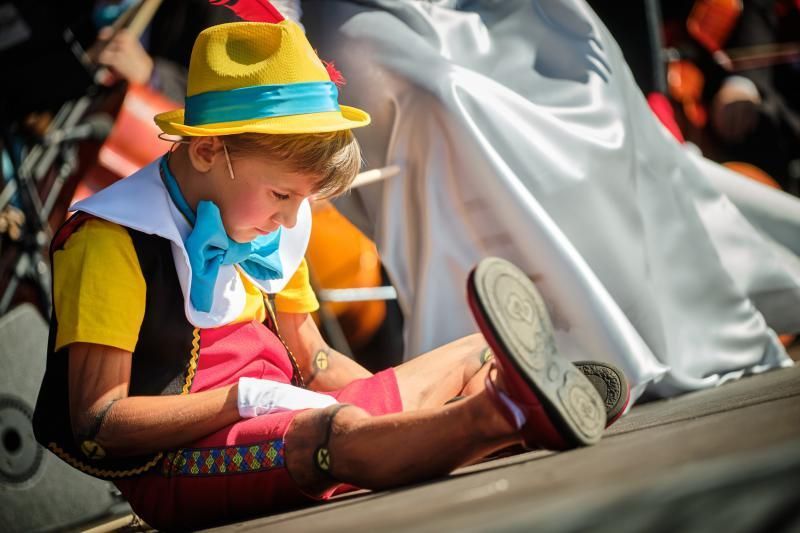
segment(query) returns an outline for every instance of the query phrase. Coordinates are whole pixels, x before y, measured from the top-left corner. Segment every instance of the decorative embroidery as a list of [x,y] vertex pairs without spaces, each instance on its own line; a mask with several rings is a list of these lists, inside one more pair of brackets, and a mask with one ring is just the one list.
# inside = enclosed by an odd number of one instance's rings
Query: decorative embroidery
[[273,302],[271,302],[269,298],[265,298],[264,300],[271,322],[274,326],[274,333],[283,345],[287,352],[293,367],[293,375],[291,381],[292,385],[302,388],[306,388],[306,384],[303,377],[298,364],[293,354],[285,341],[281,335],[278,328],[277,321],[273,307]]
[[183,395],[189,394],[193,380],[195,376],[199,354],[200,330],[197,328],[193,328],[193,334],[192,347],[190,360],[187,367],[187,373],[182,391]]
[[163,457],[163,453],[159,452],[143,466],[127,470],[119,470],[99,469],[93,466],[88,465],[76,459],[63,450],[54,442],[50,442],[47,447],[55,454],[63,460],[77,469],[89,474],[105,479],[112,478],[121,478],[139,474],[145,472],[154,466]]
[[183,449],[167,453],[162,462],[162,472],[163,476],[200,475],[214,475],[249,472],[262,471],[285,467],[284,444],[283,439],[277,439],[258,444],[217,448],[193,449]]
[[104,448],[95,441],[86,439],[81,444],[81,450],[88,459],[97,460],[105,458],[106,454]]

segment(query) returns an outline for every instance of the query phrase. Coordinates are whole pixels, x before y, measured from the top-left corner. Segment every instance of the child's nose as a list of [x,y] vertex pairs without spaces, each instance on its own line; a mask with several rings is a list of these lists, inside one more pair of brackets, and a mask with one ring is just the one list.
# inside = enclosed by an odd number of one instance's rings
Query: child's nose
[[297,219],[297,214],[302,200],[296,202],[292,202],[280,211],[280,224],[288,229],[292,228],[296,225]]

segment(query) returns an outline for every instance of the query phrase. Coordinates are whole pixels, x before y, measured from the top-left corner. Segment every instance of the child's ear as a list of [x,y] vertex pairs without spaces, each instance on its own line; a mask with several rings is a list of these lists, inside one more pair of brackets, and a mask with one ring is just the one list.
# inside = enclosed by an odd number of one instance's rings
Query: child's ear
[[205,173],[211,170],[221,148],[221,143],[217,137],[210,136],[208,137],[198,137],[192,138],[189,147],[189,157],[193,166],[198,172]]

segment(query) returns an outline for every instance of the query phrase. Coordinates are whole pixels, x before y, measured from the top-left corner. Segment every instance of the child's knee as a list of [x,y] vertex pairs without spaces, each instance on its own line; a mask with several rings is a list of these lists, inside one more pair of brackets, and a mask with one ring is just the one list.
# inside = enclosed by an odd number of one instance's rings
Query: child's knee
[[[336,486],[349,480],[347,473],[353,467],[347,444],[352,434],[370,415],[362,409],[354,405],[338,404],[322,409],[314,409],[298,414],[295,418],[285,436],[287,469],[294,480],[303,491],[315,497],[324,497],[330,494]],[[338,476],[345,474],[344,479]]]

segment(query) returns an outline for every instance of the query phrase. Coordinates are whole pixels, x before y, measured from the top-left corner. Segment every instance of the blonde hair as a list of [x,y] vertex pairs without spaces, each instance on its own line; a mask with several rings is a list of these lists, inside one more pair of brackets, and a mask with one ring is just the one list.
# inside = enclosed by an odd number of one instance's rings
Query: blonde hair
[[294,172],[309,173],[318,177],[316,184],[316,197],[321,198],[328,198],[339,195],[347,190],[361,168],[361,151],[355,136],[348,130],[308,134],[270,134],[246,133],[222,137],[233,158],[236,154],[265,157],[285,164]]

